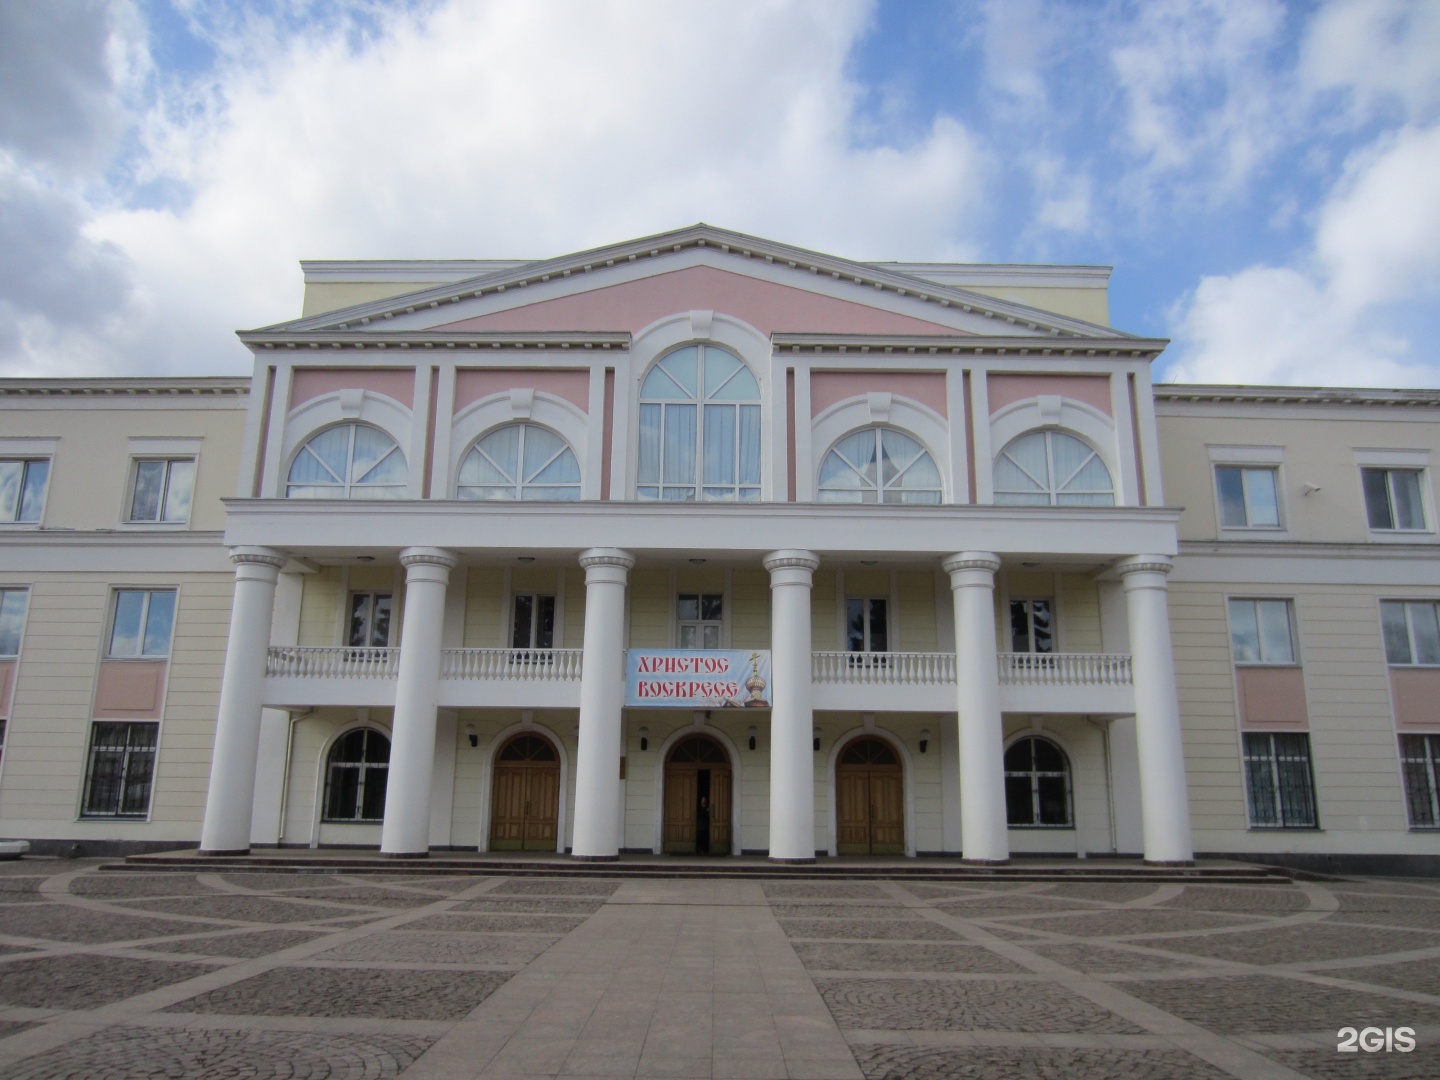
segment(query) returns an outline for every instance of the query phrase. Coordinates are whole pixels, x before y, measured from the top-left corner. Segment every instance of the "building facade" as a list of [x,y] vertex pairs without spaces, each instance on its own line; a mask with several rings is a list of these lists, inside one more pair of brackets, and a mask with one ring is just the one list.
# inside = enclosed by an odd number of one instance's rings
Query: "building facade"
[[[626,851],[758,853],[786,861],[859,854],[1142,856],[1165,864],[1205,853],[1432,857],[1439,852],[1436,768],[1440,757],[1440,565],[1431,464],[1440,394],[1152,385],[1151,368],[1166,344],[1108,327],[1106,268],[856,263],[702,225],[546,261],[308,262],[302,318],[239,335],[256,359],[250,380],[13,380],[0,385],[0,718],[0,834],[52,846],[362,846],[399,856],[451,849],[560,851],[602,860]],[[751,682],[656,707],[626,694],[626,660],[643,654],[685,672],[735,656]]]

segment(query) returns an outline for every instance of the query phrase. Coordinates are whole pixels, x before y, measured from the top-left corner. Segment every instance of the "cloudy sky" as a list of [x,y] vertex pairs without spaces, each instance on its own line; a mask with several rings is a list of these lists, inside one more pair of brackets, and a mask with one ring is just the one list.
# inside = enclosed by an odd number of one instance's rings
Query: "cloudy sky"
[[1125,331],[1174,338],[1162,376],[1177,380],[1440,387],[1440,136],[1440,0],[308,0],[0,0],[0,375],[246,373],[250,359],[232,332],[299,315],[301,258],[545,257],[702,221],[856,259],[1112,264],[1112,322]]

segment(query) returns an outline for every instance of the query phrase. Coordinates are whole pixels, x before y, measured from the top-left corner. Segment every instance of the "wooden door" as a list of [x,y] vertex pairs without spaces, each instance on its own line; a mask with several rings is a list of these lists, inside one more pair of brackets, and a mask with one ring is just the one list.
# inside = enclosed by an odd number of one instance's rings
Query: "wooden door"
[[905,854],[903,769],[893,749],[881,739],[862,737],[848,744],[842,751],[837,762],[835,779],[836,789],[837,850],[838,854]]
[[663,831],[663,851],[671,853],[694,853],[696,849],[696,815],[698,802],[696,770],[666,766],[665,781]]
[[709,853],[726,854],[731,850],[731,811],[732,801],[730,760],[724,748],[714,739],[701,735],[693,735],[679,742],[668,754],[664,775],[662,834],[662,851],[676,854],[694,854],[697,850],[697,820],[702,787],[699,773],[708,772],[708,796],[710,800]]
[[497,755],[494,771],[491,824],[489,848],[496,851],[513,850],[556,851],[558,835],[560,771],[558,752],[549,741],[537,735],[522,734],[510,739]]
[[730,854],[732,847],[731,824],[732,807],[731,774],[729,768],[713,768],[711,774],[710,854]]

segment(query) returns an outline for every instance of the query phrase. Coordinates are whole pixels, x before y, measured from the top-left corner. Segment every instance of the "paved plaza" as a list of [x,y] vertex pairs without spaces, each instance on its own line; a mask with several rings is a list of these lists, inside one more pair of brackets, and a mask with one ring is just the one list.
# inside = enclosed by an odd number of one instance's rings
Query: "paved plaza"
[[[956,1078],[1432,1078],[1440,1076],[1440,882],[1361,879],[1250,885],[968,879],[955,885],[904,881],[385,876],[336,873],[101,873],[97,862],[30,858],[0,866],[0,1079],[140,1077],[460,1080],[473,1077]],[[1416,1050],[1336,1051],[1340,1028],[1414,1028]]]

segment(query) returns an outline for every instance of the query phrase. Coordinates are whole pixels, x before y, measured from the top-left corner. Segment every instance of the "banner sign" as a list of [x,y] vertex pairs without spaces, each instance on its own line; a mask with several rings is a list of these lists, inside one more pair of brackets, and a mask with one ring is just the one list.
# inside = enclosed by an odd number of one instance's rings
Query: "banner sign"
[[632,707],[731,708],[766,708],[770,707],[771,655],[768,650],[649,650],[629,649],[627,654],[626,705]]

